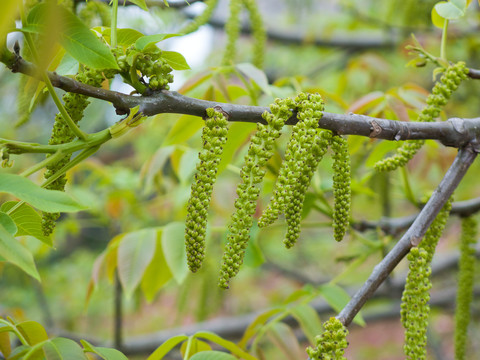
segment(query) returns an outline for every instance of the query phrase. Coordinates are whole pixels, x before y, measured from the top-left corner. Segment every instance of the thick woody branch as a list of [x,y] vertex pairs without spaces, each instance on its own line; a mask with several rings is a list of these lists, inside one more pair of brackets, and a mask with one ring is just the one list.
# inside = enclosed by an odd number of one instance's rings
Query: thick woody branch
[[[429,139],[437,140],[445,145],[459,148],[471,143],[476,149],[480,149],[480,118],[466,119],[452,118],[447,121],[430,123],[406,122],[376,118],[358,114],[338,114],[325,112],[319,123],[320,128],[331,130],[338,135],[358,135],[372,138],[398,141],[402,140]],[[149,116],[164,113],[170,113],[185,114],[204,117],[206,108],[220,107],[228,115],[229,121],[236,121],[258,123],[265,123],[261,115],[270,109],[266,107],[222,103],[191,98],[172,91],[159,91],[146,96],[134,96],[83,84],[71,78],[59,75],[54,72],[47,72],[53,85],[68,92],[76,93],[111,102],[116,108],[119,114],[128,113],[130,108],[140,105],[140,111]],[[19,72],[32,76],[39,77],[36,67],[22,58],[10,53],[3,53],[0,59],[14,72]],[[297,119],[295,115],[286,123],[291,125],[296,123]]]
[[427,203],[405,234],[379,264],[375,266],[370,276],[357,293],[353,296],[351,300],[339,314],[338,318],[345,326],[349,325],[368,299],[372,296],[377,289],[398,264],[406,255],[413,246],[418,246],[425,233],[441,209],[457,187],[476,157],[477,153],[469,146],[459,150],[457,156],[451,166]]

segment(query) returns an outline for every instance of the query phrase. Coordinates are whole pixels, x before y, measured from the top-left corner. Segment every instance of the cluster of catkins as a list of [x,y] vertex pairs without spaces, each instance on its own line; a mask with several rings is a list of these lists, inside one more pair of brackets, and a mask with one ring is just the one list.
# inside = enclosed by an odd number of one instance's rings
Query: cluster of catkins
[[[459,62],[449,66],[441,77],[440,81],[436,83],[426,101],[427,105],[422,111],[417,121],[424,122],[433,122],[440,114],[442,107],[446,105],[451,96],[457,89],[462,81],[466,79],[468,71],[464,62]],[[425,140],[413,140],[405,143],[397,149],[397,153],[393,156],[376,163],[374,168],[378,171],[391,171],[403,166],[408,163],[424,144]]]
[[342,323],[336,317],[332,317],[324,323],[324,332],[315,338],[316,345],[315,348],[310,347],[306,350],[311,360],[346,360],[344,353],[348,345],[346,338],[348,331]]
[[405,330],[405,339],[404,352],[407,358],[413,360],[426,360],[427,327],[430,308],[428,303],[430,299],[429,291],[431,287],[431,279],[430,281],[431,270],[430,266],[436,247],[446,225],[451,207],[452,199],[449,199],[437,216],[428,230],[419,246],[411,249],[407,257],[410,263],[409,270],[404,291],[402,295],[401,316],[401,320]]

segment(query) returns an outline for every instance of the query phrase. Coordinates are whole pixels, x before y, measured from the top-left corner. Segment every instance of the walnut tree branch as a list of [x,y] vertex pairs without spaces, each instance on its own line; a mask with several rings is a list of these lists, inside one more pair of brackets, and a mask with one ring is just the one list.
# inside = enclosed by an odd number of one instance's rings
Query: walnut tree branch
[[454,161],[451,166],[425,206],[405,234],[379,264],[375,266],[370,276],[357,293],[353,296],[351,300],[338,315],[338,319],[346,326],[350,324],[355,316],[371,296],[398,264],[406,255],[412,247],[418,245],[433,221],[448,199],[457,187],[478,154],[469,145],[467,147],[460,149]]

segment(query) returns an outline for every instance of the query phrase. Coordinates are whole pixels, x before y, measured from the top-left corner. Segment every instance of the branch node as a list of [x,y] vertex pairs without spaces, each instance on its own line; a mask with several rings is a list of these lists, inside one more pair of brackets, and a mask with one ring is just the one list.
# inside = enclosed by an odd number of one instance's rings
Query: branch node
[[382,130],[381,125],[380,127],[379,123],[374,120],[372,120],[371,123],[371,131],[369,135],[370,138],[376,138],[380,133],[381,135]]
[[417,247],[420,243],[423,237],[412,236],[411,240],[410,238],[410,243],[412,246],[413,247]]

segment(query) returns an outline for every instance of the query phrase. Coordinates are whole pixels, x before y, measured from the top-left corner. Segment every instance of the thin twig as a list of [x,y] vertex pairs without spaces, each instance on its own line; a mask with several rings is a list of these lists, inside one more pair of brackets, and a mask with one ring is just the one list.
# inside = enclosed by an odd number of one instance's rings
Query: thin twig
[[338,319],[346,326],[350,324],[355,316],[397,265],[406,255],[412,247],[418,245],[429,227],[450,196],[457,187],[476,157],[477,153],[473,151],[471,147],[459,149],[458,154],[451,166],[427,203],[408,230],[387,255],[373,270],[370,276],[357,293],[353,296],[351,300],[338,315]]

